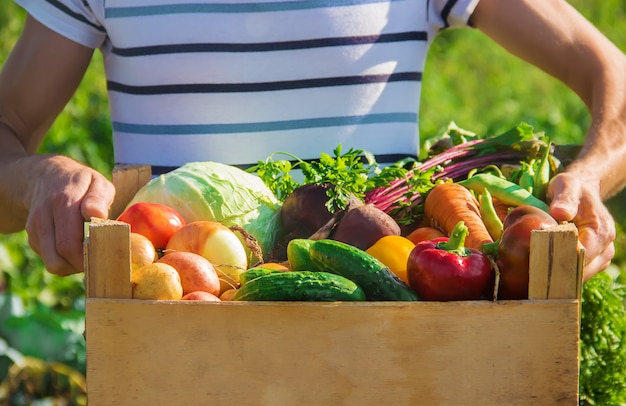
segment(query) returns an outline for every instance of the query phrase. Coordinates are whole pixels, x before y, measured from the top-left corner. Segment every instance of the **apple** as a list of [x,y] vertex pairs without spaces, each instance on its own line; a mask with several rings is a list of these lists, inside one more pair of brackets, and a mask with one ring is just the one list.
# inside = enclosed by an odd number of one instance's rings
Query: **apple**
[[164,249],[171,236],[179,229],[186,224],[184,218],[175,209],[163,204],[147,202],[140,202],[132,204],[128,207],[118,216],[117,220],[124,222],[129,224],[131,232],[142,234],[150,240],[157,249]]
[[218,222],[207,220],[200,220],[188,223],[176,231],[169,240],[165,252],[174,251],[184,251],[199,254],[211,262],[217,270],[220,279],[222,291],[236,287],[239,283],[239,275],[248,268],[248,258],[243,244],[236,234],[229,228]]
[[189,300],[206,301],[221,302],[220,298],[213,294],[205,291],[193,291],[183,295],[182,300]]
[[163,263],[154,262],[154,263],[144,265],[132,270],[131,276],[132,290],[132,296],[134,299],[155,300],[180,300],[183,295],[183,291],[180,277],[177,271],[170,265]]
[[220,291],[220,282],[216,270],[209,260],[198,254],[192,252],[178,251],[165,251],[167,253],[156,262],[169,264],[177,270],[180,276],[183,289],[183,295],[196,291],[203,291],[215,295],[219,295]]

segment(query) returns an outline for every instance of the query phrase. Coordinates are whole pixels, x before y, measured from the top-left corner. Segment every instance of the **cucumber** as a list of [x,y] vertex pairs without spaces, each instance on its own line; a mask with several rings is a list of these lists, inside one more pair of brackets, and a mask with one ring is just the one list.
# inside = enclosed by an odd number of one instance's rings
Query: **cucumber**
[[365,293],[356,283],[339,275],[325,272],[299,271],[290,271],[288,272],[270,272],[265,275],[246,281],[235,293],[230,300],[234,301],[365,301]]
[[254,267],[242,272],[239,276],[240,280],[240,284],[244,284],[248,282],[261,276],[266,275],[270,273],[282,272],[281,271],[273,269],[258,267]]
[[309,239],[294,239],[290,240],[287,246],[287,258],[290,266],[293,271],[317,271],[322,269],[317,269],[317,265],[312,262],[310,255],[310,251],[312,244],[316,241]]
[[415,301],[419,300],[418,294],[400,279],[386,266],[380,261],[371,255],[360,249],[346,243],[329,239],[324,239],[311,242],[309,251],[310,261],[314,264],[315,270],[322,270],[342,276],[353,281],[363,289],[368,301]]

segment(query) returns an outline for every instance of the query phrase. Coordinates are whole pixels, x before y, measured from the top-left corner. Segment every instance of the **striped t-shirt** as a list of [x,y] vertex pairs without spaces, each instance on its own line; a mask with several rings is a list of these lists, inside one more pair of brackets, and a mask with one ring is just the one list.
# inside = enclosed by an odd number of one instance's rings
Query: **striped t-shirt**
[[100,49],[104,57],[113,129],[115,160],[119,163],[139,163],[160,166],[178,166],[186,162],[211,160],[240,165],[254,163],[277,151],[285,151],[304,159],[317,158],[321,152],[331,153],[338,144],[376,153],[379,163],[418,153],[418,117],[422,74],[429,43],[442,28],[466,25],[479,0],[191,0],[184,2],[169,0],[16,0],[35,18],[53,30],[83,45]]

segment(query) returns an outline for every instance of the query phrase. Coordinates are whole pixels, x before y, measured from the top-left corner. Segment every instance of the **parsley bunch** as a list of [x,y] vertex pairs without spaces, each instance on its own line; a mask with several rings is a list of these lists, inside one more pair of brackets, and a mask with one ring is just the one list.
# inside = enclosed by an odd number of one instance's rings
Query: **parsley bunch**
[[[364,150],[351,148],[344,152],[341,143],[333,151],[334,156],[322,152],[319,159],[305,161],[292,154],[285,152],[275,152],[264,161],[260,161],[248,170],[257,174],[277,197],[281,202],[298,187],[307,184],[330,185],[327,191],[329,198],[327,206],[331,212],[336,208],[341,209],[345,208],[351,195],[363,200],[367,191],[377,187],[387,185],[395,179],[405,177],[408,171],[400,165],[381,168],[376,161],[374,155]],[[303,178],[301,183],[294,179],[293,170],[301,170]],[[280,155],[287,157],[292,159],[274,159]]]

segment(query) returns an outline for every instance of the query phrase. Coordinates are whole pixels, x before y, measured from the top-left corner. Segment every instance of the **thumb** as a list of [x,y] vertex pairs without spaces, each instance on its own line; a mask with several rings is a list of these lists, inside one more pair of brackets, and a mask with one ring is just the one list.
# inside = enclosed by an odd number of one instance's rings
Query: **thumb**
[[110,208],[113,202],[115,195],[115,188],[107,179],[96,173],[92,179],[90,186],[81,203],[81,213],[84,219],[89,221],[92,217],[101,218],[108,218]]
[[581,186],[579,182],[572,176],[568,174],[560,174],[553,178],[548,187],[547,195],[550,200],[550,214],[558,221],[572,221],[577,215],[580,202]]

